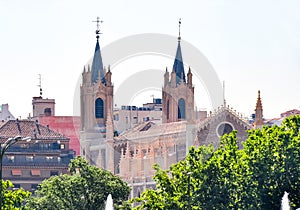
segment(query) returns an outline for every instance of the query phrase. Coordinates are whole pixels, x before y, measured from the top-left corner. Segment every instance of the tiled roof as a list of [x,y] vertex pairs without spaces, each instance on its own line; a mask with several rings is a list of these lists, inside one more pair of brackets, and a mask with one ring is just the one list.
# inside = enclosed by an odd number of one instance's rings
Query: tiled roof
[[58,139],[62,140],[65,139],[69,139],[62,134],[61,134],[45,126],[39,124],[34,121],[26,120],[10,120],[1,125],[0,130],[0,139],[5,139],[19,135],[23,137],[27,137],[29,136],[33,139]]
[[296,109],[292,109],[294,110],[291,110],[281,113],[281,117],[283,117],[293,115],[299,115],[300,113],[300,111]]

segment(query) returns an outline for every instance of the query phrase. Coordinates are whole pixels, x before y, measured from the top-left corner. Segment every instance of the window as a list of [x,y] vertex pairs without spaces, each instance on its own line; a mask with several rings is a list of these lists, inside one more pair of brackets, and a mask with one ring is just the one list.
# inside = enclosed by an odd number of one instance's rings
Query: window
[[45,108],[44,111],[44,115],[47,116],[51,116],[51,111],[52,113],[51,108]]
[[26,161],[32,162],[34,158],[33,156],[26,156]]
[[39,184],[31,184],[31,190],[34,191],[37,189],[38,185]]
[[14,184],[13,190],[21,189],[19,188],[21,187],[20,184]]
[[29,148],[29,144],[20,144],[20,147],[23,149],[28,149]]
[[167,110],[166,111],[167,119],[169,119],[169,110],[170,106],[169,108],[170,104],[168,99],[167,104]]
[[8,158],[9,162],[13,163],[15,159],[15,156],[11,155],[9,155]]
[[59,172],[57,171],[50,171],[50,176],[58,176]]
[[181,98],[180,100],[179,98],[178,105],[178,119],[185,119],[185,113],[186,115],[185,110],[186,112],[185,107],[185,100]]
[[53,160],[53,156],[47,156],[46,158],[47,162],[49,162]]
[[119,121],[119,114],[115,114],[114,116],[114,120],[117,121]]
[[52,144],[52,148],[55,150],[59,150],[60,148],[60,141],[58,141],[53,143]]
[[44,149],[48,150],[49,148],[50,150],[50,146],[51,147],[49,143],[45,143],[47,144],[44,144]]
[[60,144],[60,148],[61,150],[65,149],[65,144]]
[[144,117],[143,120],[143,122],[146,122],[150,120],[149,117]]
[[233,126],[226,122],[223,123],[222,123],[218,126],[217,130],[217,134],[220,136],[223,136],[224,134],[228,134],[233,131]]
[[104,103],[102,99],[101,98],[97,98],[99,99],[96,99],[95,104],[95,117],[98,118],[104,118]]

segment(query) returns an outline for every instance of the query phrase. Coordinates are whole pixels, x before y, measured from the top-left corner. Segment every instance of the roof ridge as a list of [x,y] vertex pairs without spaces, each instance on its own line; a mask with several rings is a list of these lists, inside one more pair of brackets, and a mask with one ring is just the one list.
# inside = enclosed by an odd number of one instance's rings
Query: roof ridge
[[38,123],[38,121],[28,120],[10,120],[0,127],[0,138],[7,138],[12,137],[18,135],[29,136],[38,139],[70,139],[63,134],[48,127]]

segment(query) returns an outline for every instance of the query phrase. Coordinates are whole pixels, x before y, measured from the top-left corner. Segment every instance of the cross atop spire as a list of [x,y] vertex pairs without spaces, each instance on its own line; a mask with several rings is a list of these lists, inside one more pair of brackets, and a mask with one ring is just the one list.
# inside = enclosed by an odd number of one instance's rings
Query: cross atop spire
[[180,31],[181,23],[181,17],[179,20],[179,31],[178,44],[177,48],[176,55],[173,66],[173,71],[177,72],[176,73],[176,83],[178,86],[181,82],[181,78],[185,84],[186,82],[186,81],[183,62],[182,56],[180,43],[181,37]]
[[97,40],[94,54],[93,61],[91,69],[92,75],[92,83],[96,83],[97,80],[99,80],[104,84],[106,84],[104,71],[103,66],[102,58],[101,53],[99,42],[100,28],[100,23],[104,22],[98,17],[97,16],[97,20],[92,22],[96,22],[97,24],[96,36]]
[[99,35],[103,33],[100,33],[100,23],[103,23],[102,19],[101,21],[99,17],[97,17],[96,21],[92,21],[98,23],[96,24],[97,28],[96,32],[95,30],[97,41],[99,39]]
[[179,18],[179,34],[178,39],[180,42],[181,36],[180,30],[181,24],[181,18]]

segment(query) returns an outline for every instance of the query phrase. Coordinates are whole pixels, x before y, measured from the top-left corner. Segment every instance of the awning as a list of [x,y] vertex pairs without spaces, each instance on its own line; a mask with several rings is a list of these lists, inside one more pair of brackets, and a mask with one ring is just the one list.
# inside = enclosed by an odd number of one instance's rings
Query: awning
[[12,169],[12,175],[15,176],[21,176],[22,175],[22,171],[19,169]]
[[36,169],[32,169],[34,170],[31,170],[31,175],[34,176],[40,176],[41,175],[40,170]]

